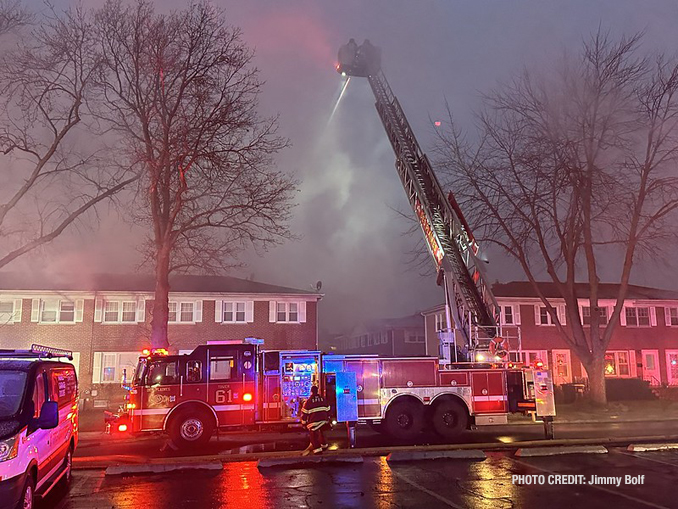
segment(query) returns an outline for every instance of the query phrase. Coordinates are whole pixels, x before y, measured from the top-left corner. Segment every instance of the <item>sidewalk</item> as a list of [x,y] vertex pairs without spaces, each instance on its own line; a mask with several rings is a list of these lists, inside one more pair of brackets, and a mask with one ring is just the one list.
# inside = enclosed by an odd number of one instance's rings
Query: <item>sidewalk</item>
[[[569,404],[557,404],[555,422],[563,424],[582,424],[628,422],[654,422],[678,420],[678,402],[663,400],[643,400],[619,402],[612,402],[603,407],[595,406],[585,402],[581,402]],[[509,424],[533,424],[532,419],[528,416],[515,415],[509,417]]]

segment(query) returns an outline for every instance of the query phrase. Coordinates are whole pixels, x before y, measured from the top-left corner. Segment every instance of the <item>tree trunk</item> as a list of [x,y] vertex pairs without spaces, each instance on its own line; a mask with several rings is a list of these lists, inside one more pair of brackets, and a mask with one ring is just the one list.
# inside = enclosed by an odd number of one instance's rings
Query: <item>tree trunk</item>
[[606,383],[604,367],[604,357],[599,358],[595,358],[590,364],[584,365],[588,375],[589,381],[589,397],[592,402],[597,404],[604,405],[607,403],[606,388]]
[[151,348],[155,349],[160,348],[169,349],[168,328],[169,308],[168,304],[169,300],[169,280],[170,250],[164,246],[158,249],[156,267],[156,281],[154,302],[153,309],[153,315],[151,323]]

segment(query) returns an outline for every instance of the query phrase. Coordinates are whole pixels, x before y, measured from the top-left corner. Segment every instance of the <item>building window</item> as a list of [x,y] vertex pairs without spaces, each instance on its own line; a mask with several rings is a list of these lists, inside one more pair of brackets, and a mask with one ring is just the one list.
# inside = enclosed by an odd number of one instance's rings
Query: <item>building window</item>
[[548,359],[546,350],[524,350],[520,351],[509,351],[509,360],[512,362],[524,364],[526,366],[535,367],[538,361],[542,362],[544,368],[548,368]]
[[180,318],[180,322],[193,322],[193,309],[194,303],[190,302],[181,302],[180,305],[180,311],[181,309]]
[[554,323],[551,315],[547,310],[546,306],[539,306],[538,325],[554,325]]
[[514,324],[513,310],[513,306],[502,306],[503,310],[503,323],[507,325],[511,325]]
[[169,312],[168,322],[172,323],[193,323],[200,320],[196,320],[196,303],[192,301],[188,302],[183,302],[172,301],[168,302]]
[[94,357],[93,383],[120,383],[124,380],[129,382],[133,377],[139,357],[139,352],[95,352]]
[[103,323],[136,323],[136,308],[137,304],[136,301],[105,300],[103,306]]
[[8,323],[12,323],[14,319],[14,301],[0,301],[0,325]]
[[629,351],[617,351],[615,352],[606,352],[605,357],[605,375],[611,377],[630,377],[631,375],[630,368]]
[[436,332],[444,331],[447,330],[445,313],[437,313],[434,315],[435,321],[435,328]]
[[[591,308],[588,306],[583,306],[581,310],[582,312],[582,325],[591,325]],[[598,307],[599,321],[600,325],[607,325],[609,317],[608,316],[608,307]]]
[[119,306],[119,302],[115,301],[105,301],[104,306],[103,322],[118,322]]
[[122,307],[121,322],[125,323],[136,322],[136,302],[132,301],[122,301]]
[[405,335],[405,343],[425,343],[425,336],[422,334],[416,332],[408,331]]
[[665,321],[667,326],[678,326],[678,308],[673,307],[675,308],[665,308],[665,315],[666,321]]
[[75,302],[68,300],[46,299],[40,301],[40,323],[75,323]]
[[650,320],[650,307],[626,307],[625,310],[626,325],[628,326],[649,327],[651,323]]
[[277,302],[277,314],[276,316],[277,322],[299,323],[299,304],[296,302]]
[[246,323],[245,308],[246,305],[245,302],[223,302],[223,321],[231,323]]

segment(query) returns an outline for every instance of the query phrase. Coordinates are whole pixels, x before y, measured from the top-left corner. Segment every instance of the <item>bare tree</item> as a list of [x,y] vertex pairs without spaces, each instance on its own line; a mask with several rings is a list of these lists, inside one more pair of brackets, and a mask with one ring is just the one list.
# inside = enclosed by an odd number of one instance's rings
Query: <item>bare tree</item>
[[0,0],[0,34],[4,34],[29,23],[32,17],[29,11],[24,8],[19,0]]
[[[21,39],[15,51],[5,52],[0,61],[0,157],[3,167],[3,184],[0,190],[0,267],[56,238],[68,227],[94,209],[97,204],[112,197],[137,178],[109,162],[102,152],[103,146],[86,133],[87,128],[83,128],[83,111],[90,94],[92,81],[100,66],[90,34],[91,29],[81,11],[75,10],[43,21],[38,27]],[[0,16],[0,28],[12,27],[24,21],[26,14],[15,5],[5,2],[2,7],[11,6],[10,13]]]
[[[484,239],[498,245],[519,262],[563,338],[581,360],[589,376],[591,400],[605,403],[605,351],[619,322],[635,260],[644,253],[656,256],[675,232],[670,228],[678,202],[678,181],[675,170],[678,159],[678,64],[660,55],[638,56],[641,35],[615,40],[600,31],[585,42],[579,55],[563,58],[551,73],[536,74],[526,70],[509,84],[486,96],[486,109],[478,116],[480,129],[473,143],[454,126],[439,138],[437,158],[444,167],[464,207]],[[599,289],[601,268],[608,272],[616,256],[621,260],[615,268],[620,280],[613,311],[609,318],[599,311]],[[566,304],[567,327],[563,326],[556,311],[537,285],[538,273],[544,269]],[[588,282],[591,315],[589,328],[581,323],[576,282]]]
[[156,14],[151,4],[142,0],[131,7],[115,1],[108,2],[96,15],[97,31],[105,64],[101,87],[106,100],[101,115],[112,122],[126,144],[125,156],[144,171],[137,220],[150,226],[149,258],[155,265],[156,286],[152,320],[151,342],[153,347],[167,347],[169,273],[176,270],[216,272],[233,265],[235,255],[247,245],[265,247],[290,236],[286,224],[290,211],[290,199],[296,183],[271,167],[271,156],[287,145],[287,141],[276,135],[276,119],[263,119],[256,112],[258,93],[261,87],[257,71],[252,65],[252,54],[241,40],[240,30],[226,24],[224,15],[207,3],[195,3],[183,10],[166,15]]

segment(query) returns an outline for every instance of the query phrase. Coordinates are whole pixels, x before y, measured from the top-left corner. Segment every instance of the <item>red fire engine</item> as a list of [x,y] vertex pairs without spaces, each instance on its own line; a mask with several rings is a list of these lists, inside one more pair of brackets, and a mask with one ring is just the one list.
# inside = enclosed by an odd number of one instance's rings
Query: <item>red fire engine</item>
[[445,195],[426,155],[422,152],[403,111],[381,71],[379,50],[366,41],[360,48],[342,46],[337,70],[344,75],[367,78],[374,94],[378,112],[396,156],[396,168],[411,205],[420,222],[430,252],[438,270],[438,281],[445,289],[447,324],[455,325],[440,333],[439,358],[384,358],[368,355],[356,356],[326,355],[313,351],[265,351],[259,341],[209,343],[198,347],[189,355],[174,356],[154,352],[141,358],[130,389],[129,416],[132,431],[166,431],[179,446],[208,440],[215,428],[237,428],[298,423],[303,400],[309,396],[311,385],[318,383],[325,391],[338,421],[365,422],[400,439],[412,439],[426,426],[446,438],[453,438],[469,427],[506,423],[509,412],[533,413],[545,423],[546,436],[552,436],[553,388],[549,372],[536,367],[510,364],[510,352],[520,350],[520,334],[515,327],[512,333],[499,325],[499,308],[483,273],[483,263],[478,257],[479,247],[452,193]]
[[[509,411],[525,413],[549,409],[548,394],[552,389],[542,371],[517,366],[513,368],[477,363],[454,369],[440,369],[438,358],[382,358],[375,356],[329,355],[314,351],[265,351],[257,340],[241,342],[230,341],[212,342],[198,347],[189,355],[150,354],[141,357],[130,387],[128,426],[131,431],[164,431],[180,446],[206,442],[216,429],[259,429],[263,426],[298,424],[303,400],[309,396],[311,386],[318,383],[325,392],[336,419],[346,406],[342,399],[348,394],[354,397],[355,413],[351,420],[366,423],[399,439],[412,439],[426,427],[451,440],[470,427],[506,423]],[[354,384],[339,383],[340,376],[348,373],[353,376]]]

